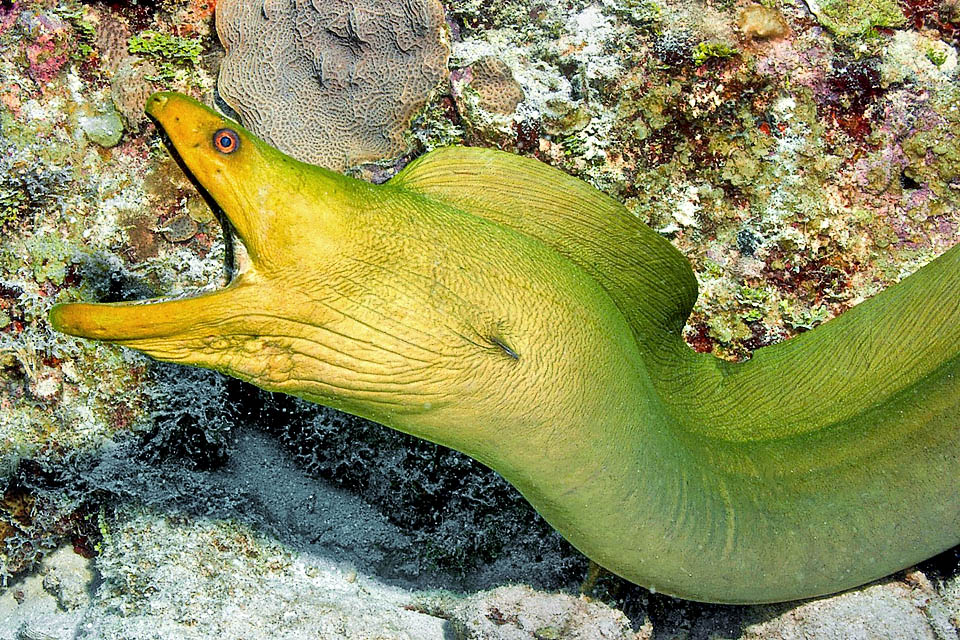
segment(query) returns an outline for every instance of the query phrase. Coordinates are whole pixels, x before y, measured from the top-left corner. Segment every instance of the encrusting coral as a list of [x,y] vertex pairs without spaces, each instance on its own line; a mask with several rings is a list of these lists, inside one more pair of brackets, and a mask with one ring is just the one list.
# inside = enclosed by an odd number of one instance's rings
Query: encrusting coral
[[226,0],[219,3],[216,15],[217,32],[228,52],[220,67],[218,90],[226,102],[239,113],[244,124],[263,138],[299,160],[337,170],[359,163],[398,155],[404,150],[403,131],[440,81],[446,77],[449,48],[446,40],[443,9],[437,0],[336,0],[332,1],[280,0],[249,2]]
[[518,105],[524,98],[524,91],[513,76],[508,66],[496,57],[490,56],[485,56],[472,65],[471,69],[473,77],[468,86],[478,93],[480,107],[488,111],[504,115],[512,114]]

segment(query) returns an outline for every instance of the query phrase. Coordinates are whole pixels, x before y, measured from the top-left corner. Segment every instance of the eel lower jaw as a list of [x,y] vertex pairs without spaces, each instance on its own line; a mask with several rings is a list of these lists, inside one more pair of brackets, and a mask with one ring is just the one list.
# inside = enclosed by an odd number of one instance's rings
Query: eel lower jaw
[[232,285],[226,288],[197,296],[177,298],[161,298],[113,303],[68,303],[55,305],[49,313],[49,321],[55,330],[78,337],[123,343],[140,341],[175,340],[195,333],[199,327],[218,325],[232,310],[231,300],[236,290]]

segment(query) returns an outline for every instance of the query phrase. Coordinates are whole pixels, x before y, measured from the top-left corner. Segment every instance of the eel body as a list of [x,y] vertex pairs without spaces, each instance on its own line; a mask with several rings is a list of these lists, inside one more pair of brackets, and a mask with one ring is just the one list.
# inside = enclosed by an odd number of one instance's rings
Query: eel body
[[696,280],[684,256],[617,203],[584,183],[531,159],[485,149],[447,148],[424,155],[383,186],[368,184],[287,158],[238,125],[185,96],[165,92],[151,97],[146,110],[166,133],[182,163],[228,216],[239,240],[237,274],[226,288],[200,297],[107,304],[68,304],[55,307],[50,320],[59,331],[136,348],[158,359],[215,369],[257,385],[337,408],[467,453],[505,476],[565,538],[598,564],[638,584],[687,599],[733,603],[781,601],[837,592],[901,569],[960,543],[960,245],[905,280],[808,333],[757,351],[749,361],[734,364],[691,351],[680,335],[697,295]]

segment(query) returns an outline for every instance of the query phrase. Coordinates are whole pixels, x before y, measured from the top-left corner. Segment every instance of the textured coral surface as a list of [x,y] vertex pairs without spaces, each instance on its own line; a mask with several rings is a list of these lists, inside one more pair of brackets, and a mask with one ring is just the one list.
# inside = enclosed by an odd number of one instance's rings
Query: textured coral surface
[[228,53],[220,66],[219,89],[221,96],[239,113],[247,127],[277,147],[300,160],[339,171],[358,162],[394,156],[406,149],[402,135],[414,113],[424,105],[432,89],[446,76],[448,51],[442,8],[436,0],[286,0],[221,0],[217,12],[217,30]]
[[[214,32],[211,0],[144,2],[24,0],[0,3],[0,536],[6,590],[0,593],[0,638],[306,637],[321,628],[331,637],[502,638],[600,637],[601,629],[624,635],[622,611],[638,638],[956,638],[960,609],[957,551],[840,597],[768,607],[723,607],[683,602],[646,591],[604,573],[590,577],[589,596],[614,608],[586,606],[574,597],[589,568],[499,477],[457,453],[289,398],[272,396],[212,373],[158,364],[122,348],[71,339],[51,331],[45,314],[56,301],[133,299],[223,286],[225,249],[215,215],[166,151],[141,109],[152,90],[175,89],[216,105],[215,79],[225,52]],[[960,12],[953,0],[879,0],[862,3],[722,0],[564,0],[513,1],[447,0],[445,27],[426,4],[398,3],[399,10],[424,7],[418,19],[450,34],[449,81],[415,114],[425,92],[397,104],[389,135],[367,99],[417,78],[421,88],[445,75],[443,46],[422,52],[424,33],[389,45],[435,61],[428,69],[375,62],[364,89],[346,93],[349,120],[362,129],[341,140],[397,159],[354,168],[356,175],[381,182],[424,150],[450,144],[488,145],[539,158],[597,185],[674,243],[694,263],[702,294],[685,334],[692,347],[728,358],[748,358],[753,349],[807,330],[902,278],[960,240],[960,97],[956,49]],[[288,27],[290,7],[329,16],[327,32],[310,32],[349,53],[385,36],[363,30],[371,16],[334,10],[380,3],[291,3],[264,4]],[[302,59],[313,82],[330,58]],[[525,583],[543,591],[494,589],[508,582]],[[295,136],[320,126],[297,121]],[[339,166],[367,158],[343,153]]]

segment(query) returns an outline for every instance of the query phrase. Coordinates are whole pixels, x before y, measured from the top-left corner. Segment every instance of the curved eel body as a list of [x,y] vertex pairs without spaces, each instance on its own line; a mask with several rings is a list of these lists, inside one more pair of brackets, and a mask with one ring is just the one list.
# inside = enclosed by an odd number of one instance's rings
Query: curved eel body
[[683,598],[730,603],[782,601],[842,591],[908,566],[960,543],[960,245],[898,284],[809,333],[757,351],[747,363],[729,363],[687,349],[680,332],[697,296],[696,279],[681,254],[617,203],[584,183],[531,159],[485,149],[447,148],[424,155],[384,185],[372,185],[294,161],[190,98],[169,93],[152,96],[146,110],[169,137],[182,162],[229,218],[242,245],[236,278],[225,289],[193,298],[125,303],[59,305],[50,315],[57,330],[136,348],[158,359],[215,369],[262,387],[337,408],[467,453],[505,476],[559,532],[590,558],[628,580]]

